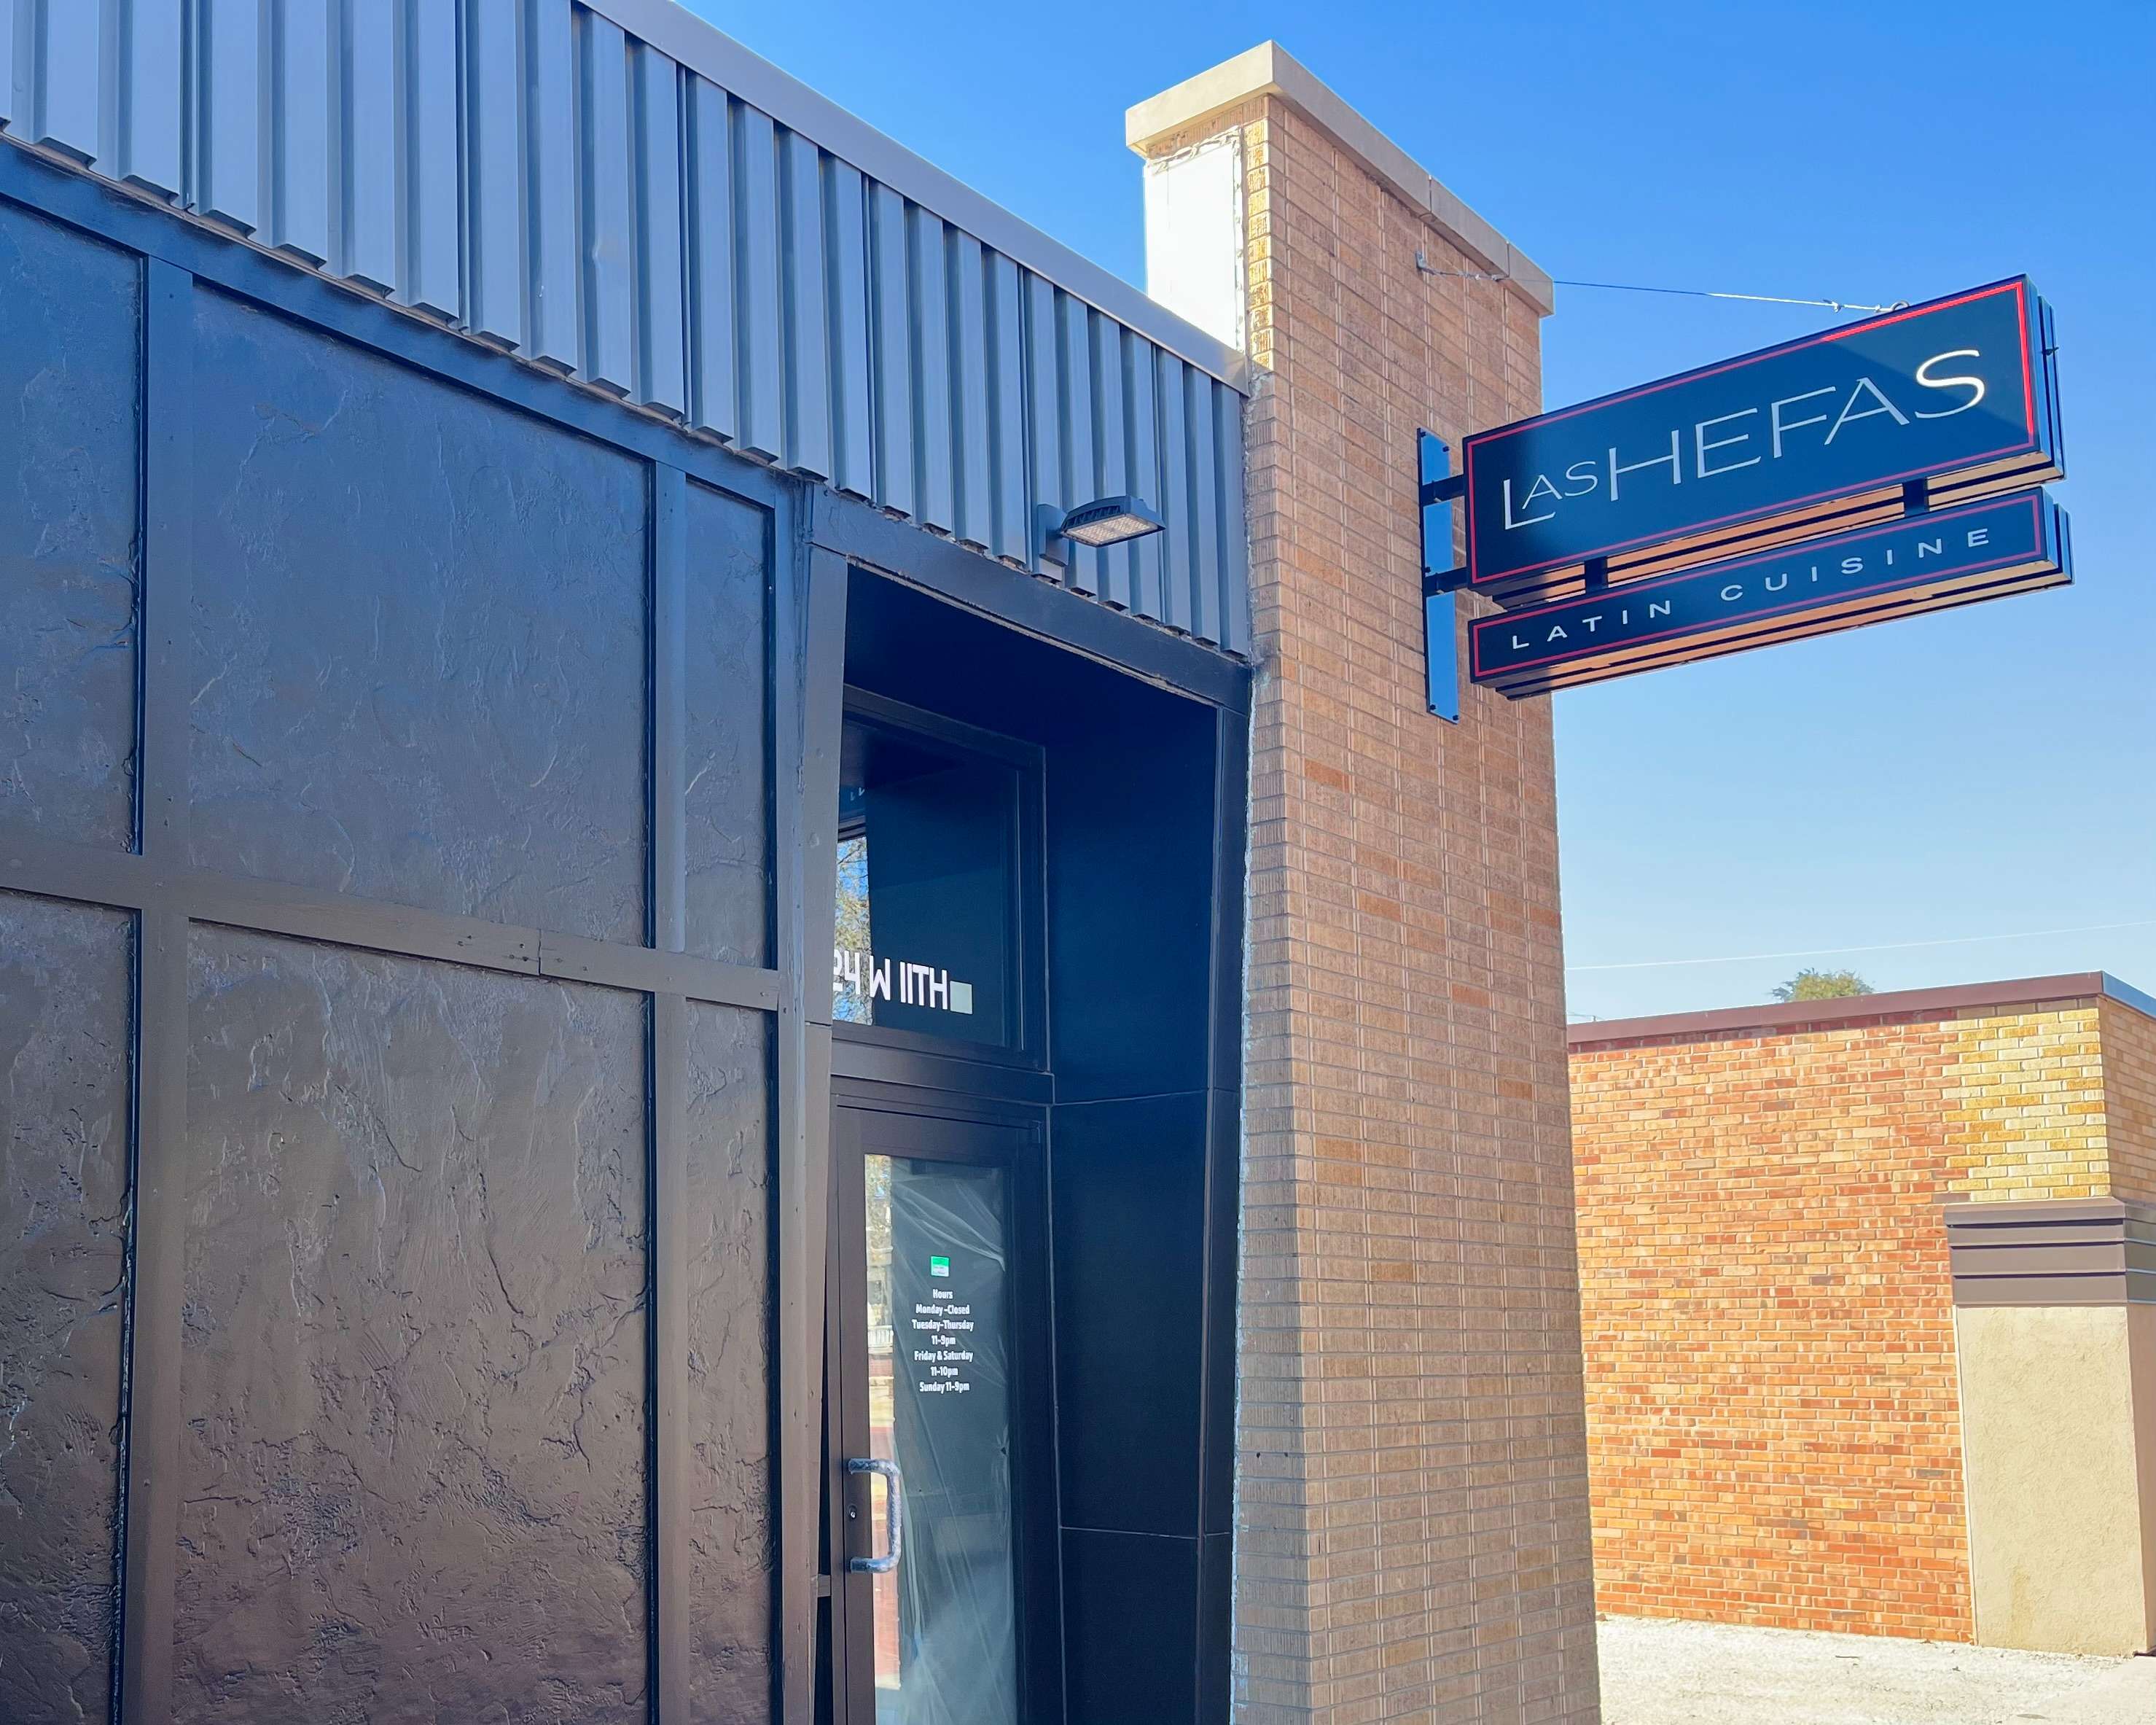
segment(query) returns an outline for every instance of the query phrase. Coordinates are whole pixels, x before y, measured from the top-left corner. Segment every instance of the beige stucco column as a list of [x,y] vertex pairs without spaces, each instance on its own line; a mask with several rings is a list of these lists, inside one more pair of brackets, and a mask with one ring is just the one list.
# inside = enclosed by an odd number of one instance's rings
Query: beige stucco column
[[1980,1645],[2082,1654],[2139,1654],[2156,1646],[2156,1208],[2109,1198],[1955,1204],[1947,1211],[1953,1254],[1974,1638]]
[[1233,1692],[1245,1725],[1392,1720],[1588,1722],[1598,1717],[1563,1018],[1551,729],[1548,707],[1468,690],[1457,725],[1426,711],[1415,458],[1418,428],[1457,438],[1539,409],[1539,320],[1551,307],[1548,276],[1291,58],[1269,43],[1131,111],[1129,141],[1147,161],[1150,286],[1156,296],[1248,350],[1263,371],[1250,416],[1248,481],[1255,653]]

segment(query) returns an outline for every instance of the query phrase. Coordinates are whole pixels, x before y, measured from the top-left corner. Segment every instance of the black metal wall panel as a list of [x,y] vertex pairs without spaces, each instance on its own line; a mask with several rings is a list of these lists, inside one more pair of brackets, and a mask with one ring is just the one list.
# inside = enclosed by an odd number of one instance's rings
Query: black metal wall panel
[[643,1721],[647,1685],[646,1004],[639,996],[199,927],[190,942],[186,1371],[173,1720],[237,1725],[336,1717]]
[[1060,1316],[1056,1360],[1059,1403],[1086,1412],[1060,1434],[1061,1509],[1067,1526],[1194,1541],[1199,1530],[1201,1388],[1203,1383],[1205,1095],[1189,1093],[1059,1107],[1054,1114],[1055,1292]]
[[114,1572],[126,1254],[132,917],[122,912],[0,893],[0,1408],[5,1414],[0,1470],[0,1717],[16,1725],[106,1717],[116,1625]]
[[647,478],[636,461],[206,289],[198,295],[191,855],[199,866],[601,939],[641,942],[645,919],[644,696]]
[[775,1291],[772,1260],[773,1139],[769,1102],[772,1028],[767,1015],[692,1003],[688,1022],[688,1417],[692,1483],[690,1491],[690,1717],[698,1721],[757,1721],[767,1716],[773,1691],[776,1561],[772,1408]]
[[[1051,973],[1050,1012],[1059,1102],[1198,1092],[1208,1083],[1214,846],[1213,714],[1193,703],[1128,699],[1087,714],[1081,744],[1059,755],[1050,799],[1050,941],[1059,956]],[[1117,1003],[1112,1014],[1087,1009],[1101,998]]]
[[1157,1538],[1125,1532],[1065,1527],[1062,1540],[1065,1611],[1066,1710],[1070,1725],[1143,1720],[1149,1725],[1184,1725],[1199,1718],[1199,1653],[1197,1643],[1199,1547],[1194,1540]]
[[51,836],[125,848],[132,840],[136,662],[134,628],[139,456],[141,260],[12,206],[0,205],[0,819],[32,823]]
[[758,965],[770,962],[771,825],[767,790],[771,521],[767,511],[700,485],[686,487],[685,530],[684,718],[688,770],[684,794],[687,950],[701,956]]

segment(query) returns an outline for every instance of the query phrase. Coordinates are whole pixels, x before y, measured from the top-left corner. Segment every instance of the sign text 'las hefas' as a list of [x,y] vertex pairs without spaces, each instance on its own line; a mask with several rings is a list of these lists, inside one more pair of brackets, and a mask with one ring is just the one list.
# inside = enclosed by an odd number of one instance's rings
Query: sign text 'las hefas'
[[1467,437],[1464,444],[1467,586],[1506,600],[1530,600],[1578,589],[1601,574],[1651,574],[1899,515],[1912,487],[1919,503],[1957,503],[2061,476],[2049,312],[2023,277],[1878,317]]

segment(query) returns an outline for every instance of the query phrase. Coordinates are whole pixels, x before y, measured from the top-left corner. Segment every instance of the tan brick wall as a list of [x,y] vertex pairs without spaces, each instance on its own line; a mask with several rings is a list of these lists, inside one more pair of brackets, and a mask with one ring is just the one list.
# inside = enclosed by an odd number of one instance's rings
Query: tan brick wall
[[1572,1091],[1598,1599],[1610,1612],[1964,1640],[1974,1633],[1951,1278],[1940,1208],[1946,1202],[2156,1197],[2156,1022],[2107,997],[1816,1023],[1783,1033],[1699,1033],[1584,1048],[1572,1057]]
[[1269,95],[1204,131],[1244,126],[1253,353],[1270,370],[1250,415],[1249,481],[1255,651],[1235,1661],[1239,1718],[1251,1725],[1375,1721],[1590,1722],[1597,1713],[1568,1142],[1552,747],[1548,707],[1471,692],[1456,729],[1425,712],[1414,457],[1419,426],[1456,437],[1539,407],[1539,327],[1533,310],[1502,286],[1419,276],[1418,247],[1441,268],[1476,269],[1294,106]]
[[2022,1011],[1965,1010],[1953,1023],[1946,1106],[1948,1190],[1974,1200],[1999,1202],[2093,1197],[2109,1195],[2108,1151],[2097,1000],[2051,1002]]

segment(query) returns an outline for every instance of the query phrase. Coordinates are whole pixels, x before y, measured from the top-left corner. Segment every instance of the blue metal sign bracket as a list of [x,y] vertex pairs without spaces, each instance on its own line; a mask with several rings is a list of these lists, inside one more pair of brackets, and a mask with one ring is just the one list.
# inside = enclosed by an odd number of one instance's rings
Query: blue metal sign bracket
[[1466,584],[1466,570],[1453,565],[1453,502],[1464,494],[1464,481],[1451,475],[1450,447],[1445,440],[1425,430],[1418,432],[1421,564],[1428,711],[1455,724],[1461,718],[1456,590]]

